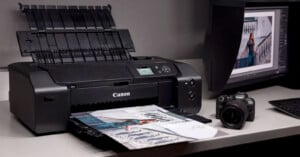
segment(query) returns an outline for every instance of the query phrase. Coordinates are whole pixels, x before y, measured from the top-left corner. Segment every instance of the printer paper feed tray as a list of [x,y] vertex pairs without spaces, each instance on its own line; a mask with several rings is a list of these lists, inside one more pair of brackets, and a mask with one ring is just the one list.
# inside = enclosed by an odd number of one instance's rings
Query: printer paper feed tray
[[111,10],[112,10],[110,5],[104,6],[80,6],[46,5],[28,5],[20,4],[20,10],[26,15],[29,27],[32,30],[61,30],[84,29],[111,29],[116,26],[113,18],[111,14]]
[[130,52],[134,51],[134,47],[128,30],[109,30],[111,31],[97,32],[51,32],[47,33],[41,32],[17,32],[17,35],[21,53],[24,57],[25,56],[31,55],[34,62],[45,64],[61,64],[74,63],[89,62],[118,61],[131,60]]
[[110,61],[114,62],[128,60],[132,59],[129,53],[135,51],[134,45],[128,30],[120,29],[115,29],[115,23],[111,14],[111,6],[97,6],[93,7],[89,6],[55,6],[33,5],[24,5],[20,4],[21,11],[26,15],[30,31],[21,31],[17,32],[17,36],[20,49],[22,56],[32,56],[34,62],[44,64],[63,64],[89,62],[105,62]]

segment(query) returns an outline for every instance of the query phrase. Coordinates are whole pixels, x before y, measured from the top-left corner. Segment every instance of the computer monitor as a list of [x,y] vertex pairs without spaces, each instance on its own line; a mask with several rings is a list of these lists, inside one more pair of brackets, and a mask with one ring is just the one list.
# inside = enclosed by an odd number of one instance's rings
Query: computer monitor
[[251,84],[262,81],[283,76],[287,73],[287,58],[287,46],[288,10],[288,6],[277,6],[275,7],[256,7],[246,8],[244,15],[242,35],[240,45],[238,52],[237,58],[232,71],[229,79],[226,84],[225,89],[233,88]]

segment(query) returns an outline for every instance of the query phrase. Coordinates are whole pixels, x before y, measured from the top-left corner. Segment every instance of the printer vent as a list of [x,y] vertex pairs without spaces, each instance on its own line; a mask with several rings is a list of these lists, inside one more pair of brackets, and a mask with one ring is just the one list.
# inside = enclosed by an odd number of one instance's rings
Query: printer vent
[[26,15],[30,31],[17,31],[17,37],[22,57],[23,56],[31,56],[34,62],[42,64],[62,64],[71,63],[90,62],[125,61],[133,59],[129,53],[135,51],[134,45],[132,39],[128,30],[124,29],[116,29],[114,20],[111,13],[111,6],[64,6],[26,5],[20,4],[21,11]]

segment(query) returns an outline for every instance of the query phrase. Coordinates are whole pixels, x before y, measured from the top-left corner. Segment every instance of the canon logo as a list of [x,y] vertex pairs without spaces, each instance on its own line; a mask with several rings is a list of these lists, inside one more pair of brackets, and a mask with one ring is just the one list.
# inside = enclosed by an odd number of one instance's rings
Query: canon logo
[[111,95],[115,98],[124,97],[128,97],[132,94],[129,92],[127,92],[117,93],[116,92]]

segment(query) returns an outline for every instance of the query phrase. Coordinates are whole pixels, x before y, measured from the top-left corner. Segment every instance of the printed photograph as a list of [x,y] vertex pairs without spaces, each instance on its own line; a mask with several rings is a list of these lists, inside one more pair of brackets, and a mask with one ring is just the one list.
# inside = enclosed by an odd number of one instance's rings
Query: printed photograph
[[236,74],[241,73],[268,68],[271,68],[273,65],[273,57],[274,53],[273,49],[274,43],[274,33],[275,13],[269,11],[267,12],[253,12],[245,13],[243,29],[242,39],[237,59],[234,69],[232,74]]

